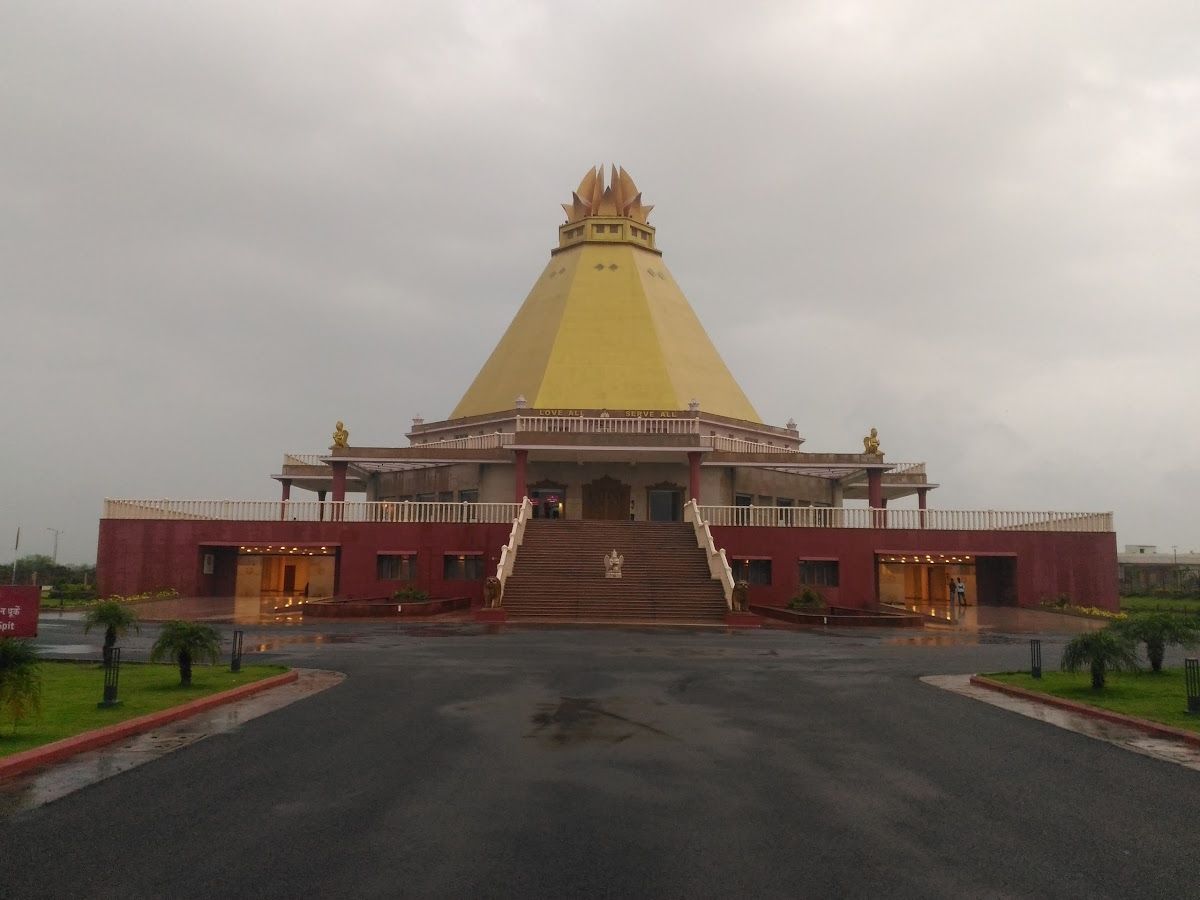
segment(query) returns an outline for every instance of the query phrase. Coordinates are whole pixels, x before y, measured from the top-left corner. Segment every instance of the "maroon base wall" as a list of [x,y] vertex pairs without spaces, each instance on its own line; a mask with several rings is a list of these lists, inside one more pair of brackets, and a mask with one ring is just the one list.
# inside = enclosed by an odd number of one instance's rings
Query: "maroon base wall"
[[[340,547],[336,595],[351,598],[385,596],[401,584],[376,580],[376,557],[379,552],[416,550],[418,575],[414,585],[436,598],[467,596],[482,601],[483,581],[444,581],[443,554],[464,551],[482,553],[485,574],[493,573],[512,526],[508,524],[431,524],[118,520],[101,520],[96,581],[101,595],[126,594],[171,587],[186,596],[229,596],[233,594],[237,544],[311,544]],[[799,590],[799,559],[838,559],[840,585],[837,589],[820,588],[829,604],[868,609],[877,603],[875,555],[895,553],[969,554],[986,559],[977,566],[977,580],[986,600],[1030,606],[1065,593],[1077,604],[1118,610],[1116,538],[1114,533],[1073,533],[840,529],[713,526],[714,543],[727,551],[727,558],[768,557],[772,560],[773,584],[750,586],[752,603],[783,607]],[[989,566],[988,556],[1015,558],[1015,596],[1003,586],[1002,565]],[[213,575],[201,575],[202,553],[213,552],[217,563]]]
[[[232,596],[235,587],[237,545],[283,544],[336,546],[340,549],[337,571],[337,596],[352,598],[384,596],[410,583],[434,598],[468,596],[475,602],[482,602],[483,581],[443,580],[443,553],[466,552],[482,554],[485,574],[494,574],[501,548],[508,540],[511,524],[417,524],[309,522],[246,522],[199,520],[128,520],[106,519],[100,521],[96,584],[101,595],[127,594],[172,587],[185,596]],[[414,582],[379,581],[376,577],[378,552],[416,551],[418,575]],[[214,574],[202,575],[202,554],[215,553]]]
[[[772,585],[751,585],[751,603],[782,607],[800,591],[798,561],[806,559],[837,559],[839,563],[839,588],[818,588],[830,604],[861,608],[875,606],[877,596],[875,555],[907,552],[963,554],[986,558],[977,568],[977,577],[986,602],[1005,602],[1033,608],[1043,600],[1067,593],[1074,603],[1116,611],[1119,607],[1115,534],[996,531],[945,531],[882,529],[840,529],[718,526],[711,527],[716,547],[726,549],[727,559],[769,557],[772,561]],[[991,585],[997,580],[987,556],[1015,558],[1016,578],[1015,593]]]

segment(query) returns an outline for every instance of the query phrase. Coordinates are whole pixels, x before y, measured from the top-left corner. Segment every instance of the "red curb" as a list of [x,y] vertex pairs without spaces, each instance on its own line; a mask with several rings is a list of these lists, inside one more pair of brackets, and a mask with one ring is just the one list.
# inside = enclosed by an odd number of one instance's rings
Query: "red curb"
[[984,676],[972,675],[970,680],[972,684],[1020,698],[1031,700],[1101,720],[1137,729],[1155,736],[1181,740],[1194,746],[1200,747],[1200,733],[1188,731],[1171,726],[1081,703],[1033,691],[993,680]]
[[0,780],[77,755],[200,713],[224,704],[245,698],[263,691],[297,681],[298,673],[293,670],[163,710],[93,730],[0,759]]

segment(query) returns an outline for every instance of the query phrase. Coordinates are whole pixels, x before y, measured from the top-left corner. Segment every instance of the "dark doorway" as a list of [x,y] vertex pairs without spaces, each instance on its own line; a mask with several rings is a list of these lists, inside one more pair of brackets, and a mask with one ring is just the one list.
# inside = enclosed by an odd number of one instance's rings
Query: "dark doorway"
[[285,565],[283,573],[283,584],[282,589],[284,593],[294,593],[296,580],[296,565]]
[[661,483],[648,487],[647,492],[647,507],[649,520],[659,522],[677,522],[682,521],[683,496],[685,490],[680,486],[668,483]]
[[583,519],[618,520],[625,520],[629,518],[631,491],[630,486],[608,476],[604,476],[582,486]]
[[982,556],[976,558],[976,579],[979,604],[987,605],[1017,606],[1016,572],[1016,556]]
[[566,490],[564,486],[547,482],[541,482],[531,486],[528,492],[532,506],[532,514],[534,518],[551,519],[558,519],[565,518],[565,504]]

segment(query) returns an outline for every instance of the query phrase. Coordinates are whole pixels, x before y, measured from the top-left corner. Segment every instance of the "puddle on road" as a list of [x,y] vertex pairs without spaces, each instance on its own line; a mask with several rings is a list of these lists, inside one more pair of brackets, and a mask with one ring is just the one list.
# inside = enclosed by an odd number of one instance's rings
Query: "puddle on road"
[[647,736],[674,740],[671,735],[649,724],[634,720],[605,708],[602,701],[592,698],[561,697],[558,704],[541,704],[542,709],[530,718],[534,728],[526,737],[545,741],[556,746],[571,746],[589,742],[609,744],[619,744],[640,734]]

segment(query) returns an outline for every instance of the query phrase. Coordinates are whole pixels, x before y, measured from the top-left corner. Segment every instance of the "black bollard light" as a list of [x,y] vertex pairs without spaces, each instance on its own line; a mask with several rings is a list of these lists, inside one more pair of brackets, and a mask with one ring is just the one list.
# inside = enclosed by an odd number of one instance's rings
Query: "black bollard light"
[[105,659],[104,674],[103,699],[96,705],[100,708],[110,708],[121,704],[118,698],[118,690],[121,649],[117,647],[108,648]]
[[243,643],[244,631],[236,630],[233,634],[230,671],[236,673],[240,672],[241,668],[243,649]]
[[1031,674],[1034,679],[1040,679],[1042,676],[1042,664],[1041,641],[1038,639],[1030,639],[1031,666]]
[[1185,679],[1187,698],[1187,712],[1193,714],[1200,714],[1200,659],[1188,657],[1185,661]]

